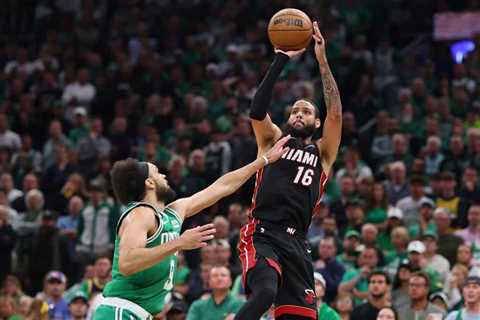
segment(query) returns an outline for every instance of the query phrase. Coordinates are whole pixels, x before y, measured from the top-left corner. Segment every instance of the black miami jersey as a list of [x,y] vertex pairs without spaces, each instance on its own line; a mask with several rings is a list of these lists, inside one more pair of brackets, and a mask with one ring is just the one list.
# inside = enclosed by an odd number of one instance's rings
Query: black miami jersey
[[292,137],[285,145],[290,149],[276,162],[268,165],[257,172],[256,186],[252,201],[251,215],[262,221],[268,221],[287,226],[306,232],[310,224],[312,215],[315,207],[319,201],[328,177],[324,174],[318,149],[315,143],[305,144],[301,139]]

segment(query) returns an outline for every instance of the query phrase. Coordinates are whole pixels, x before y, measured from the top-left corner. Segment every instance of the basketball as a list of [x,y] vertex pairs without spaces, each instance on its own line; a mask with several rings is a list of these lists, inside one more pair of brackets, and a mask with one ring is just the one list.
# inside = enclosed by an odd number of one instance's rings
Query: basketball
[[287,8],[279,11],[269,20],[268,31],[269,40],[275,48],[285,51],[293,51],[302,49],[307,47],[312,38],[313,29],[311,20],[303,11],[291,8]]

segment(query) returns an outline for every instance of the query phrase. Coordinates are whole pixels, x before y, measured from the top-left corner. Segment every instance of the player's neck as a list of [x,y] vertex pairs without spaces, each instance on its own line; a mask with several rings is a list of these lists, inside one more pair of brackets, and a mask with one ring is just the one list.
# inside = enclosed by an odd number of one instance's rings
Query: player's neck
[[154,193],[150,193],[148,191],[142,201],[151,204],[157,208],[161,210],[165,207],[165,203],[163,201],[159,201]]

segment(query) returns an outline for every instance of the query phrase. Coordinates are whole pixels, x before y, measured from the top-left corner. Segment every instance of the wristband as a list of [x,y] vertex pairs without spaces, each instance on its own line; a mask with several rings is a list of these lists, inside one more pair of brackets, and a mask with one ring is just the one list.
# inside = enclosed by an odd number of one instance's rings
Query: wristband
[[262,156],[265,161],[265,166],[269,164],[269,162],[268,158],[264,155],[265,156]]

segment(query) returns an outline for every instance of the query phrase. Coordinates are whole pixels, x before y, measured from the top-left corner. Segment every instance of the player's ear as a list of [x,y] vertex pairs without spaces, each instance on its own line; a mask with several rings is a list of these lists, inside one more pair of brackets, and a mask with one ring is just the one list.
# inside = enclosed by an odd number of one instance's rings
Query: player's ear
[[154,189],[155,188],[155,184],[152,178],[151,179],[150,177],[145,180],[145,186],[146,190],[150,189]]
[[316,120],[315,118],[315,128],[318,129],[321,125],[321,121],[318,117]]

